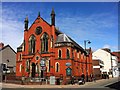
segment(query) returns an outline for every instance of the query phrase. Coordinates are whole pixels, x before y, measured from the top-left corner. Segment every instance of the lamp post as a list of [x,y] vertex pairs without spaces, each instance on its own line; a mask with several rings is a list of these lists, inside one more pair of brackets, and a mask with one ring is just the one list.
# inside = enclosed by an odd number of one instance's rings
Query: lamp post
[[[88,74],[87,61],[87,54],[86,55],[86,80],[88,83]],[[92,43],[88,40],[84,40],[85,52],[87,53],[86,50],[86,46],[87,42],[88,44]]]

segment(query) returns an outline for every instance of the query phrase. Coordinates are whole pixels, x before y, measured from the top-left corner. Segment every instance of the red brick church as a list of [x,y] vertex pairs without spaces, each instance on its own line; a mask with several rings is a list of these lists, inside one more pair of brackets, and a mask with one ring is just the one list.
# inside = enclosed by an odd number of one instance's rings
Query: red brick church
[[82,73],[89,76],[93,72],[92,65],[92,55],[91,48],[87,49],[86,51],[72,39],[68,36],[60,31],[55,27],[55,13],[53,9],[52,8],[51,17],[51,24],[47,23],[40,15],[40,12],[37,17],[31,26],[28,29],[28,24],[29,22],[28,17],[26,17],[24,23],[25,23],[24,34],[24,39],[22,44],[17,48],[16,65],[16,76],[18,76],[23,77],[21,76],[30,77],[49,78],[50,76],[54,76],[57,78],[63,78],[63,80],[65,80],[70,77],[73,76],[77,78],[77,77],[81,76]]

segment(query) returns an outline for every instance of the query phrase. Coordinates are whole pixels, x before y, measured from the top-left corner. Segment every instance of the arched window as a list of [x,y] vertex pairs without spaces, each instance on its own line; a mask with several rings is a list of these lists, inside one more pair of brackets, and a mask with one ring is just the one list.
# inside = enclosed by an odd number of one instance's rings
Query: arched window
[[49,67],[48,71],[50,72],[50,68],[51,64],[50,63],[50,59],[49,61]]
[[58,72],[60,71],[60,66],[58,62],[55,64],[56,68],[55,66],[55,71]]
[[70,57],[70,52],[68,48],[66,54],[68,56],[66,56],[68,60]]
[[54,42],[53,36],[51,36],[51,48],[53,48],[53,40]]
[[41,52],[48,52],[48,34],[46,33],[44,33],[41,38]]
[[47,72],[50,72],[50,60],[47,60],[46,67],[47,65]]
[[22,59],[22,53],[20,53],[19,58],[20,62]]
[[39,73],[39,68],[38,64],[36,64],[36,68],[35,72],[38,73]]
[[29,72],[29,60],[27,60],[26,63],[26,72]]
[[29,42],[29,52],[30,54],[35,53],[35,39],[36,39],[34,35],[32,35],[31,37],[30,35]]
[[20,73],[22,70],[22,64],[20,64],[19,71]]
[[58,58],[61,59],[62,55],[62,54],[61,50],[58,50]]

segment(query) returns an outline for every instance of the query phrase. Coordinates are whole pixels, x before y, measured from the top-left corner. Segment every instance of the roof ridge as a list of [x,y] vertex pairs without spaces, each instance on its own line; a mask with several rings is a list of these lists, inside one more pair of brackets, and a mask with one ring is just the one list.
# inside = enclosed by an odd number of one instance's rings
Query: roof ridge
[[4,46],[0,51],[4,50],[5,48],[10,47],[11,50],[16,54],[16,53],[12,47],[8,44],[9,45]]

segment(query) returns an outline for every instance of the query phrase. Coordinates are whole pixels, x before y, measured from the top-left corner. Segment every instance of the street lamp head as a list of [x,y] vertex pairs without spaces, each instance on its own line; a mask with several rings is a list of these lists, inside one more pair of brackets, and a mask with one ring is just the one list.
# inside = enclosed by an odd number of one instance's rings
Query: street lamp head
[[92,42],[88,41],[88,45],[89,44]]

